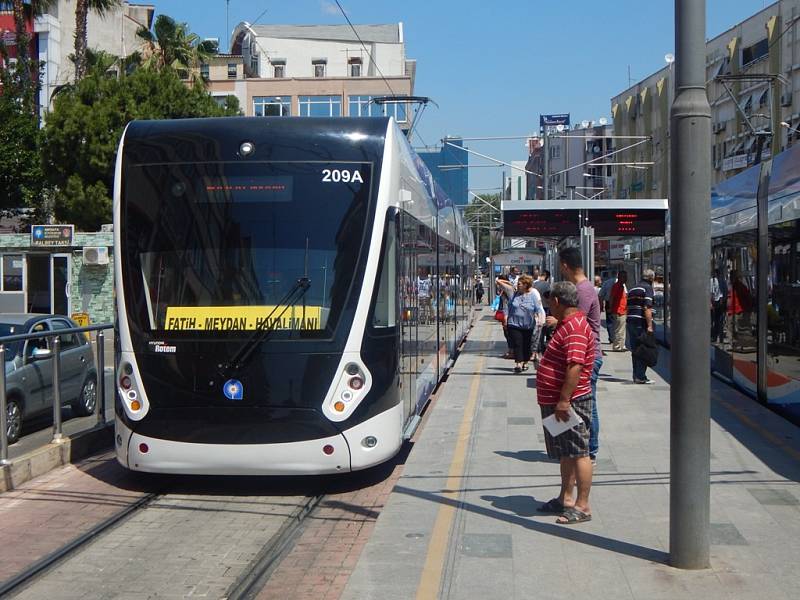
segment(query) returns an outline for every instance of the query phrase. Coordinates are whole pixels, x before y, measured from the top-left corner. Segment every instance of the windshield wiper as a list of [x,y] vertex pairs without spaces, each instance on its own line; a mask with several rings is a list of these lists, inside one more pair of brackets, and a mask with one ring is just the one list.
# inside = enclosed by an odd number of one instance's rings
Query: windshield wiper
[[298,303],[304,296],[312,284],[308,277],[301,276],[256,329],[250,339],[244,342],[240,348],[234,355],[232,359],[221,366],[218,373],[227,379],[242,368],[251,357],[257,347],[268,338],[276,329],[275,324],[280,322],[285,312]]

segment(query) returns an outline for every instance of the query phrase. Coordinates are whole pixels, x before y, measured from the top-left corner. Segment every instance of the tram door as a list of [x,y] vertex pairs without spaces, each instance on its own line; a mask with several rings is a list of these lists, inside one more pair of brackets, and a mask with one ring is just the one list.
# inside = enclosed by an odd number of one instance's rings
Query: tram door
[[417,257],[415,239],[417,230],[415,221],[406,214],[401,212],[400,223],[401,234],[399,276],[400,280],[398,286],[401,296],[400,306],[401,310],[401,354],[400,358],[401,378],[401,392],[406,415],[410,416],[416,413],[417,393],[417,353],[419,309],[416,286],[417,276]]

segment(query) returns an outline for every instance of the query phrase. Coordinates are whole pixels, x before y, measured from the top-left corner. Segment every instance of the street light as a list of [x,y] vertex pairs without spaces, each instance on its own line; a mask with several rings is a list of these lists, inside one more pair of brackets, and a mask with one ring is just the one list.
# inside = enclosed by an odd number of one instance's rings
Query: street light
[[781,124],[780,125],[788,130],[793,132],[796,134],[800,134],[800,130],[797,129],[792,127],[791,126],[788,122],[784,121],[783,121],[779,123]]

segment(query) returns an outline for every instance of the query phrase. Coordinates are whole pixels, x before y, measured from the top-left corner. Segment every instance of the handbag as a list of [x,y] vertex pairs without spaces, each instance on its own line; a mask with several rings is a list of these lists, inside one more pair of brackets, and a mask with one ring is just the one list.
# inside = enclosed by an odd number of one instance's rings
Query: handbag
[[500,310],[496,310],[494,319],[500,322],[503,323],[505,322],[505,315],[504,311]]
[[658,361],[658,347],[653,333],[645,331],[638,338],[639,344],[633,354],[633,356],[640,360],[648,367],[655,367]]

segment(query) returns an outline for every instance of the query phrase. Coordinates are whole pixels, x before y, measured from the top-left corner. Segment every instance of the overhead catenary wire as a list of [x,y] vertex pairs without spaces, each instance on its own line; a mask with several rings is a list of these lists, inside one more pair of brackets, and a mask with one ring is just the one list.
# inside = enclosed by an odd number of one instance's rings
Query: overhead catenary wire
[[376,61],[374,59],[364,43],[361,39],[356,29],[350,20],[344,9],[338,0],[335,0],[336,4],[356,37],[369,58],[371,63],[373,64],[393,96],[397,95],[394,91],[389,82],[382,72]]
[[[550,177],[561,174],[574,169],[580,167],[595,163],[603,159],[614,155],[652,140],[652,138],[648,136],[647,138],[636,142],[613,151],[606,154],[582,163],[575,165],[554,173],[549,174]],[[619,163],[620,166],[627,163]]]
[[[258,40],[258,36],[253,28],[262,17],[269,11],[269,7],[263,10],[252,22],[245,22],[247,29],[249,29],[252,34],[253,41],[261,53],[262,53],[269,64],[272,64],[269,57],[268,53],[261,45]],[[229,53],[232,49],[231,45],[229,41]]]
[[510,163],[506,162],[464,147],[452,143],[445,139],[442,140],[444,144],[449,145],[462,150],[468,153],[477,155],[483,158],[511,168],[523,172],[536,176],[541,177],[542,175],[514,165]]

